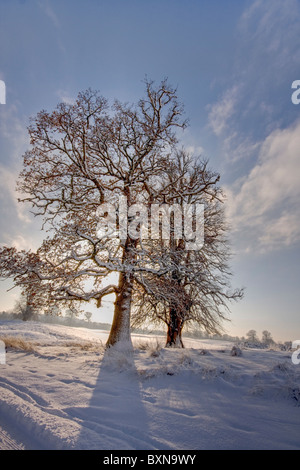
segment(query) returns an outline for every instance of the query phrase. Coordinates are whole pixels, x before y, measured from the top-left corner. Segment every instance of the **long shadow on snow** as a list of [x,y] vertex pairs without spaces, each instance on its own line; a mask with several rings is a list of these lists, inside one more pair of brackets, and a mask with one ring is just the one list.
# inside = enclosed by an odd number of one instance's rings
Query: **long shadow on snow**
[[90,402],[87,407],[74,410],[76,417],[80,419],[82,428],[77,441],[76,449],[99,450],[121,450],[132,449],[149,450],[157,448],[157,442],[149,436],[149,430],[147,414],[143,405],[140,390],[140,380],[134,362],[134,351],[111,348],[105,351],[99,368],[99,372]]

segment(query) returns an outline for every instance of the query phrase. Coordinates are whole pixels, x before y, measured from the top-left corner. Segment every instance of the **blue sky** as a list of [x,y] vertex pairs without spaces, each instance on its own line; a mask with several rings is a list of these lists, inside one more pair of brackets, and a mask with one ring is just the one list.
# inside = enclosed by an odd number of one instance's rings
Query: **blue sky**
[[[245,335],[249,329],[255,329],[260,336],[263,329],[268,329],[278,341],[300,339],[299,305],[300,249],[300,106],[292,103],[292,81],[300,79],[300,2],[296,0],[208,0],[84,0],[0,0],[0,79],[6,83],[6,105],[0,104],[0,242],[22,248],[35,248],[44,235],[37,220],[32,219],[26,207],[17,203],[14,190],[16,178],[21,167],[22,155],[28,146],[27,130],[28,118],[42,109],[52,110],[60,100],[71,101],[79,91],[92,87],[110,100],[135,101],[142,95],[144,75],[158,81],[166,77],[177,89],[191,126],[180,136],[183,144],[191,150],[208,158],[213,169],[220,172],[222,184],[227,194],[226,208],[231,227],[233,286],[246,286],[245,299],[231,307],[231,323],[225,324],[228,334]],[[7,283],[1,283],[1,309],[12,308],[18,292],[6,293]],[[110,322],[111,314],[104,311],[92,318]]]

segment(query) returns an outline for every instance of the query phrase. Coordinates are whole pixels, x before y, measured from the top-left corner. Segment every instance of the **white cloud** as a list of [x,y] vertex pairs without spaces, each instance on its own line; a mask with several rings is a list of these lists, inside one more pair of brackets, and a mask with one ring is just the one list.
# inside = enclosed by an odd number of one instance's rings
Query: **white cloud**
[[56,93],[57,97],[58,95],[59,100],[67,104],[74,105],[76,101],[76,99],[69,94],[66,90],[59,89]]
[[24,151],[29,142],[29,139],[26,127],[26,123],[21,120],[19,116],[18,110],[16,105],[6,105],[1,108],[0,132],[1,140],[5,139],[9,140],[10,148],[10,153],[9,157],[15,159],[20,158],[20,156]]
[[300,211],[299,207],[300,193],[300,120],[298,122],[286,129],[274,131],[266,138],[261,147],[257,164],[252,169],[249,174],[234,185],[226,189],[228,200],[228,206],[227,213],[232,227],[240,239],[244,238],[244,242],[253,248],[258,248],[262,250],[271,250],[280,246],[288,246],[300,240]]
[[0,196],[1,208],[10,207],[12,212],[12,217],[17,216],[20,222],[23,222],[27,224],[32,222],[28,214],[28,208],[23,204],[17,202],[18,195],[15,189],[18,175],[17,171],[6,168],[2,165],[0,165]]
[[227,85],[220,99],[208,106],[208,124],[220,141],[223,155],[228,163],[234,163],[256,158],[259,145],[274,129],[286,127],[294,120],[293,110],[290,105],[291,87],[292,81],[298,78],[300,55],[300,39],[299,32],[300,10],[300,2],[296,0],[255,0],[245,11],[238,22],[236,47],[233,52],[235,59],[232,71],[230,85],[228,85],[229,77],[224,77],[224,81]]
[[277,249],[283,246],[290,246],[296,243],[299,239],[299,229],[300,211],[298,207],[294,207],[294,212],[283,211],[279,218],[274,220],[270,220],[264,229],[262,234],[259,239],[260,247],[268,251]]
[[185,149],[186,150],[188,154],[196,156],[200,156],[204,154],[204,148],[200,146],[198,146],[188,145],[190,146],[186,146]]
[[261,144],[262,143],[253,141],[247,136],[243,135],[239,135],[237,131],[232,130],[223,140],[223,156],[227,162],[233,163],[233,164],[240,160],[245,160],[257,154],[257,152]]
[[208,114],[209,125],[217,136],[219,136],[224,133],[228,125],[228,121],[234,113],[238,95],[238,86],[234,86],[227,90],[222,97],[221,100],[212,105],[209,106],[209,116]]
[[19,234],[12,239],[10,239],[9,246],[13,246],[18,250],[29,250],[34,251],[37,249],[37,245],[36,240],[35,241],[32,237],[30,238],[22,236],[24,235]]
[[25,123],[18,116],[18,111],[15,105],[10,106],[6,105],[4,110],[2,110],[2,118],[0,122],[1,155],[2,161],[0,164],[0,200],[1,208],[9,212],[6,208],[11,208],[13,217],[17,216],[20,221],[27,223],[29,222],[28,212],[23,205],[17,202],[18,195],[16,191],[16,181],[21,168],[22,156],[28,147],[29,143],[29,139]]

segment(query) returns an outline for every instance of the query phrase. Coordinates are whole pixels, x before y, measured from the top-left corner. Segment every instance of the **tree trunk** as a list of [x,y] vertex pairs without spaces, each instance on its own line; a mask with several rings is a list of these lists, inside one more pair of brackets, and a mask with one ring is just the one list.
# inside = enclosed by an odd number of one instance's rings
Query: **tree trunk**
[[175,308],[170,308],[170,314],[168,326],[167,335],[166,347],[179,347],[183,348],[184,346],[182,340],[182,334],[183,322]]
[[111,346],[119,342],[131,344],[130,325],[130,315],[132,295],[133,281],[132,277],[125,274],[127,273],[121,273],[119,280],[118,292],[114,305],[114,313],[112,325],[110,332],[109,337],[107,341],[106,346]]
[[[116,295],[116,299],[114,305],[114,313],[112,325],[106,346],[112,346],[120,342],[127,343],[127,346],[132,347],[130,329],[130,319],[133,283],[133,276],[130,274],[125,272],[121,272],[119,278],[118,290]],[[134,258],[134,249],[136,245],[136,241],[128,237],[125,243],[122,260],[122,264],[126,267],[130,268],[130,265]]]

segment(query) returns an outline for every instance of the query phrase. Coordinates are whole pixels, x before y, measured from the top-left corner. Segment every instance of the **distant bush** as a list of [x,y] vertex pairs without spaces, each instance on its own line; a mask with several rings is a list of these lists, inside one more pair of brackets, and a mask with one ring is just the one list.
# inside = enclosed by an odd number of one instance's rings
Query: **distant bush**
[[241,348],[235,345],[234,345],[231,350],[230,355],[233,356],[242,356],[242,352]]

